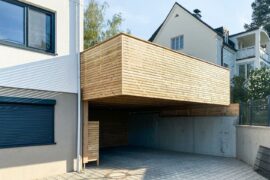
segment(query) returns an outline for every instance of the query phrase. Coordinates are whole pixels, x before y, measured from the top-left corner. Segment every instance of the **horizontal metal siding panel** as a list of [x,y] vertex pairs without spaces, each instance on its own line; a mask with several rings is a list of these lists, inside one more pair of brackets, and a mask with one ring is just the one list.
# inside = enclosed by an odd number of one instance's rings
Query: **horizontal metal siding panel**
[[[77,83],[77,59],[75,55],[69,55],[67,56],[57,56],[51,59],[28,63],[24,62],[24,64],[17,65],[19,64],[10,65],[10,67],[5,67],[1,66],[0,76],[0,86],[7,87],[39,90],[59,92],[76,93],[78,92]],[[16,58],[21,57],[17,55]]]
[[0,103],[0,148],[21,146],[32,145],[50,144],[54,143],[54,105],[42,105],[24,104],[20,104]]

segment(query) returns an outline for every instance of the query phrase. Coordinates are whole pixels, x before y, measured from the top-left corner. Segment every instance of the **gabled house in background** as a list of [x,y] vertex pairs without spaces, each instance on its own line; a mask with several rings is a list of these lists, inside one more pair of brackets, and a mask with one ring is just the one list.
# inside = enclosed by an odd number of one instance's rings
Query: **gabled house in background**
[[77,138],[78,86],[78,70],[79,54],[83,47],[83,12],[82,8],[83,0],[62,0],[59,3],[54,0],[29,0],[25,1],[9,0],[0,0],[0,180],[27,179],[40,178],[46,176],[64,173],[68,171],[76,170],[76,161],[78,153],[76,136]]
[[270,65],[269,52],[270,41],[266,31],[260,28],[232,35],[229,34],[229,30],[223,27],[213,28],[202,20],[202,17],[199,10],[195,8],[194,13],[189,11],[178,3],[176,2],[164,21],[154,33],[149,40],[150,41],[187,54],[204,59],[206,59],[211,62],[221,65],[230,69],[231,73],[231,78],[236,75],[239,75],[247,78],[250,69],[257,68]]

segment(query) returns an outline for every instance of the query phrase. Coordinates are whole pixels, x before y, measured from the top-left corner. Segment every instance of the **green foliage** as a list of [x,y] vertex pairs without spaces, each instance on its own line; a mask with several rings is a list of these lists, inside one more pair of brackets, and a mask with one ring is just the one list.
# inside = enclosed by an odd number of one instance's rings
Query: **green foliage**
[[104,2],[103,4],[99,4],[96,0],[90,0],[90,1],[84,13],[84,47],[85,49],[95,45],[96,44],[109,38],[121,32],[120,28],[122,24],[123,20],[121,13],[114,14],[111,19],[106,20],[105,17],[106,10],[109,6],[108,3]]
[[233,86],[232,87],[232,94],[233,102],[235,103],[246,102],[248,97],[247,95],[248,93],[247,94],[247,89],[245,87],[245,78],[244,78],[240,76],[235,76],[232,81]]
[[106,3],[101,4],[103,5],[99,5],[95,0],[91,0],[88,5],[84,13],[84,48],[88,48],[88,47],[92,46],[101,41],[102,35],[101,37],[102,30],[104,27],[104,15],[105,11],[108,6],[108,4]]
[[117,13],[119,14],[114,14],[111,20],[108,20],[107,24],[108,28],[107,31],[106,29],[104,33],[103,31],[103,37],[104,39],[108,39],[108,38],[112,37],[120,32],[119,28],[121,25],[123,20],[121,14],[122,13]]
[[264,98],[269,95],[270,95],[270,69],[265,67],[264,68],[258,69],[251,71],[251,73],[248,79],[247,86],[248,94],[248,98],[251,99],[259,99]]
[[253,2],[251,6],[253,10],[252,18],[252,22],[249,24],[245,24],[245,29],[248,29],[246,30],[257,28],[262,26],[268,33],[270,36],[270,0],[255,0],[255,2]]

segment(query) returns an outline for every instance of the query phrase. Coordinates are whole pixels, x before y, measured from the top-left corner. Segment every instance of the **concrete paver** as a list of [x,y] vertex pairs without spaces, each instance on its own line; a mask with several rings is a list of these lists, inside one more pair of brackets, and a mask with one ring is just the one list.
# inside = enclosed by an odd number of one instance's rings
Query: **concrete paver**
[[88,165],[82,173],[69,173],[53,177],[46,178],[46,180],[71,180],[76,179],[83,180],[87,179],[92,180],[122,179],[127,180],[183,180],[224,180],[261,180],[266,179],[253,171],[253,168],[244,163],[235,159],[191,154],[157,150],[133,147],[126,148],[115,148],[107,150],[101,152],[100,166],[97,167],[93,164]]

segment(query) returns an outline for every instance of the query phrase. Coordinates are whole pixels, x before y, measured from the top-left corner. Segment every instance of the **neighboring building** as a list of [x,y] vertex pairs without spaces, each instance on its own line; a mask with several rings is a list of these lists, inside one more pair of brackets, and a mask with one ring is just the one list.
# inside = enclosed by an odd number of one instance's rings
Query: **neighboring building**
[[270,41],[266,31],[260,28],[244,32],[230,36],[228,30],[223,27],[217,28],[215,29],[203,21],[199,10],[197,9],[192,13],[176,2],[164,21],[148,41],[150,41],[187,54],[230,68],[231,72],[231,78],[235,75],[240,75],[247,78],[250,69],[255,68],[259,68],[263,66],[270,66],[270,60],[268,55],[270,52]]
[[230,38],[235,44],[235,48],[237,49],[236,56],[235,64],[236,68],[236,74],[247,78],[249,75],[250,69],[265,67],[265,66],[269,67],[270,65],[270,42],[269,37],[267,33],[264,29],[260,28],[248,31],[239,33],[234,35],[231,35]]
[[78,71],[77,73],[79,52],[83,47],[83,27],[82,0],[63,0],[59,1],[51,0],[29,0],[25,1],[9,0],[0,0],[0,179],[29,179],[42,177],[72,171],[76,169],[75,163],[76,157],[77,117]]

